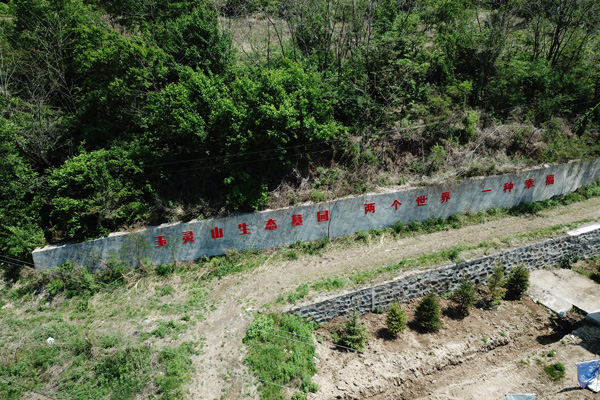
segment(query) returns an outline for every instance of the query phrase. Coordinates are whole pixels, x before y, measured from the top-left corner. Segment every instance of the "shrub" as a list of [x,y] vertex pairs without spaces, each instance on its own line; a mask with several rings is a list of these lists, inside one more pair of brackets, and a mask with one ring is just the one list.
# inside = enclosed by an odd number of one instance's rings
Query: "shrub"
[[564,377],[565,373],[565,368],[563,364],[561,362],[550,365],[544,367],[544,371],[548,378],[553,381],[557,381],[562,379]]
[[459,287],[451,294],[450,298],[457,306],[462,315],[468,315],[470,307],[475,304],[475,295],[476,297],[475,288],[473,283],[467,276],[461,280]]
[[493,304],[498,303],[504,296],[507,290],[503,287],[505,282],[504,275],[504,271],[502,265],[498,264],[493,270],[491,275],[487,279],[487,284],[489,292],[490,303]]
[[397,333],[402,332],[407,326],[407,319],[405,311],[401,307],[397,301],[394,301],[390,306],[388,310],[388,314],[386,320],[386,326],[390,333],[397,336]]
[[342,329],[343,331],[338,344],[360,351],[361,351],[365,348],[368,338],[368,334],[365,326],[361,323],[358,311],[355,310],[344,324]]
[[571,252],[568,252],[563,258],[560,262],[560,267],[564,269],[572,269],[574,263],[575,264],[579,259],[579,257]]
[[425,296],[419,304],[415,312],[415,321],[419,327],[426,331],[437,332],[441,327],[440,307],[437,297],[433,291],[431,291]]
[[[316,324],[294,315],[263,315],[251,323],[243,340],[247,347],[247,355],[245,361],[253,375],[264,381],[274,382],[278,385],[264,383],[260,389],[260,399],[281,399],[285,398],[279,385],[291,386],[309,392],[317,390],[318,386],[310,381],[316,370],[313,359],[315,355],[315,349],[312,337]],[[296,399],[307,398],[297,394]]]
[[529,286],[529,272],[524,265],[520,265],[512,270],[506,281],[506,289],[507,289],[505,298],[515,300],[520,299],[525,292]]
[[169,264],[163,264],[156,266],[155,270],[157,275],[162,276],[166,276],[170,274],[174,271],[174,266]]

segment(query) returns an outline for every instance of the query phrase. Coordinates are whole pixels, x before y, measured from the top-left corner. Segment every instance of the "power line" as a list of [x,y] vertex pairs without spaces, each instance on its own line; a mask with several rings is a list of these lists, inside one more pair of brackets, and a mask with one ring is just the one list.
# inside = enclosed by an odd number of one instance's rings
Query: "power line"
[[[136,176],[142,177],[173,174],[177,173],[195,171],[249,164],[300,157],[313,154],[331,152],[340,150],[335,148],[331,148],[309,152],[304,152],[261,159],[255,159],[237,162],[216,164],[217,165],[204,166],[141,174]],[[442,120],[419,125],[415,125],[394,129],[379,131],[378,135],[386,133],[399,133],[403,131],[415,130],[432,126],[452,124],[461,121],[463,117],[457,117],[452,119]],[[245,155],[245,153],[234,154],[204,158],[191,159],[183,161],[179,161],[167,162],[163,164],[153,164],[145,167],[149,168],[153,166],[173,165],[177,164],[186,163],[197,162],[214,159],[234,157]],[[329,141],[331,143],[345,141],[350,141],[355,138],[374,138],[378,142],[393,142],[403,140],[406,138],[382,138],[375,135],[370,136],[362,136],[337,139]],[[247,154],[262,154],[280,150],[280,147],[275,149],[256,151]],[[571,105],[579,105],[592,103],[596,103],[597,99],[578,103],[574,103]],[[287,148],[298,148],[311,145],[310,143]],[[480,115],[488,115],[493,114],[493,112],[484,112]],[[523,107],[521,106],[512,108],[513,110]],[[326,140],[320,143],[327,143]]]

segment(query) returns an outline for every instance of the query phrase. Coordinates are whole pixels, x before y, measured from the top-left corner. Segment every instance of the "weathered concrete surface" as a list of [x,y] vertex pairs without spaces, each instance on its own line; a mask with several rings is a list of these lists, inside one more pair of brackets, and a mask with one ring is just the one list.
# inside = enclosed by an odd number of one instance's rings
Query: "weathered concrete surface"
[[[325,203],[303,205],[295,207],[184,223],[165,224],[130,233],[121,232],[112,234],[107,237],[82,243],[50,246],[34,250],[33,257],[37,269],[60,266],[67,261],[98,268],[112,260],[134,268],[142,261],[155,265],[176,261],[190,261],[206,256],[222,255],[231,250],[260,249],[288,245],[298,241],[311,241],[326,237],[337,237],[360,231],[393,226],[396,222],[423,221],[433,217],[446,218],[454,214],[479,211],[494,207],[503,208],[526,202],[545,200],[554,196],[571,192],[600,178],[600,159],[588,162],[577,162],[521,171],[517,173],[464,180],[458,184],[423,187],[382,194],[373,194],[347,198]],[[193,241],[185,241],[183,232],[193,232]],[[318,212],[326,212],[328,217],[325,221],[318,218]],[[301,224],[294,224],[294,216],[301,216]],[[160,236],[165,240],[166,245],[158,247]],[[425,205],[418,205],[418,199],[426,199]],[[242,228],[243,223],[247,228],[245,233]]]
[[560,310],[563,309],[565,304],[573,305],[588,314],[600,313],[600,285],[588,278],[577,273],[569,269],[555,269],[551,270],[537,270],[532,272],[530,277],[531,285],[529,292],[532,298],[561,316]]

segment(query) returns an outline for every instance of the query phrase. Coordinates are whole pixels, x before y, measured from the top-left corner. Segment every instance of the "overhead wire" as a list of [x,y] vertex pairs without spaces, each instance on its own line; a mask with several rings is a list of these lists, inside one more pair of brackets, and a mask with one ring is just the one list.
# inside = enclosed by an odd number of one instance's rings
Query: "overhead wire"
[[[142,177],[161,175],[166,175],[192,171],[196,171],[241,165],[258,163],[284,159],[297,158],[308,155],[338,151],[339,149],[334,148],[318,150],[265,158],[257,158],[250,160],[194,167],[190,168],[159,171],[151,173],[142,173],[135,176]],[[377,135],[369,136],[357,136],[326,141],[319,142],[318,144],[332,143],[345,141],[349,141],[366,137],[373,138],[378,142],[393,142],[403,140],[406,138],[390,137],[388,138],[376,136],[385,133],[398,133],[404,131],[420,129],[431,126],[452,124],[460,121],[464,117],[455,117],[457,118],[436,121],[425,124],[415,125],[387,130],[379,131]],[[192,159],[154,164],[144,166],[146,168],[204,161],[214,159],[218,159],[233,158],[245,155],[246,153],[236,153],[226,155]],[[247,154],[265,154],[277,151],[281,148],[276,148],[272,149],[252,152]],[[584,102],[574,103],[571,105],[578,105],[594,103],[598,103],[598,100],[590,100]],[[313,144],[310,143],[286,148],[288,149],[305,147]],[[483,112],[481,115],[494,114],[491,112]],[[521,107],[513,107],[513,109],[517,109]]]

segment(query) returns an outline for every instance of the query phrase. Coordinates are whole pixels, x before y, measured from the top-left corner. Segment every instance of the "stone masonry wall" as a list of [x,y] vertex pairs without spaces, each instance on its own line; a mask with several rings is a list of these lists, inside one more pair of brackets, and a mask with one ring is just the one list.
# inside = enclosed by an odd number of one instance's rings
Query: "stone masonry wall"
[[414,272],[407,276],[401,276],[389,282],[341,295],[336,295],[321,301],[291,309],[289,313],[311,318],[318,322],[326,322],[337,316],[344,315],[355,308],[361,313],[373,312],[377,307],[384,309],[397,297],[401,302],[424,296],[432,289],[439,294],[454,290],[464,276],[468,276],[476,283],[485,283],[488,276],[499,261],[507,271],[523,263],[530,271],[556,265],[569,253],[585,259],[600,255],[600,227],[596,227],[588,232],[561,237],[477,259],[422,272]]

